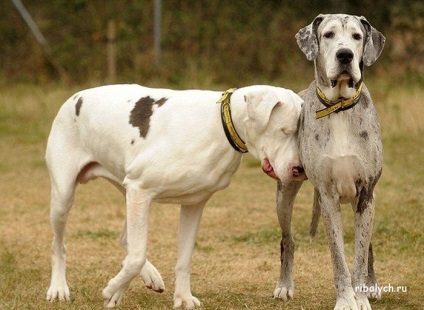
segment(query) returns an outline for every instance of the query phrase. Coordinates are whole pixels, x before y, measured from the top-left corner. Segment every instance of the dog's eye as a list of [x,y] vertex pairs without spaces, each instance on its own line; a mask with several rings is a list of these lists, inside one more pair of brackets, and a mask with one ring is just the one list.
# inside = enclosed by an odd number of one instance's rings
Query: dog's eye
[[325,33],[324,36],[325,38],[330,39],[334,37],[334,32],[333,31],[329,31]]
[[362,39],[362,38],[361,34],[357,33],[353,34],[352,36],[354,40],[358,40],[358,41]]

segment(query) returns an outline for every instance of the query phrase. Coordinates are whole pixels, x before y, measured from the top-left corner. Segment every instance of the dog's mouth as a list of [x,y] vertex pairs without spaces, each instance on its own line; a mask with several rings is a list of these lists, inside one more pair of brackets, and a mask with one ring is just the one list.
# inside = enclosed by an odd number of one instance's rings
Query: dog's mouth
[[[262,169],[267,175],[276,180],[280,180],[280,179],[276,174],[273,167],[270,162],[268,158],[265,158],[262,163]],[[306,180],[307,178],[303,167],[301,166],[293,166],[290,172],[291,174],[291,178],[294,180]]]
[[347,70],[342,70],[339,75],[337,75],[335,79],[331,79],[331,86],[332,88],[336,87],[339,82],[348,81],[348,86],[351,88],[353,88],[355,83],[355,81],[351,73]]
[[262,163],[262,169],[267,175],[276,180],[280,180],[279,179],[275,172],[273,167],[269,161],[268,158],[265,158]]

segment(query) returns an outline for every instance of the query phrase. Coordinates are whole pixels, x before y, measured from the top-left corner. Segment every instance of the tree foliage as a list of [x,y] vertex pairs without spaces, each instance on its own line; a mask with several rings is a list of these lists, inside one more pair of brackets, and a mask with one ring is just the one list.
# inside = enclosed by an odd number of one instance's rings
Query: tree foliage
[[[153,1],[127,0],[114,1],[86,0],[56,0],[28,1],[23,2],[52,47],[55,60],[62,64],[76,83],[94,79],[104,81],[106,73],[106,29],[109,20],[114,20],[117,26],[117,46],[118,81],[143,82],[152,78],[158,78],[172,84],[178,84],[190,74],[205,76],[212,82],[240,85],[247,81],[257,81],[274,79],[278,77],[302,74],[310,66],[298,49],[294,37],[298,29],[311,22],[318,13],[345,13],[365,16],[373,26],[383,32],[387,38],[386,48],[382,56],[382,61],[394,66],[400,72],[424,74],[423,52],[424,48],[424,3],[420,0],[397,0],[389,2],[382,0],[351,0],[345,1],[327,0],[313,1],[299,0],[295,1],[281,0],[266,1],[254,0],[214,1],[176,0],[162,1],[162,54],[160,66],[154,66],[153,43]],[[43,81],[57,78],[57,73],[46,58],[30,31],[11,2],[3,2],[0,12],[0,48],[1,80],[6,81]]]

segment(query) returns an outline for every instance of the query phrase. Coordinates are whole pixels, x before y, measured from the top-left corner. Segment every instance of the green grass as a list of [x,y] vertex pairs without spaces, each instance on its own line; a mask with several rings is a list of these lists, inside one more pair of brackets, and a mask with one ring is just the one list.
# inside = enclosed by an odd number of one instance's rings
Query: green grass
[[[75,205],[71,213],[67,231],[68,279],[71,291],[71,301],[67,303],[47,303],[45,297],[50,278],[50,255],[51,233],[49,222],[49,179],[44,163],[44,149],[51,122],[60,104],[75,91],[53,85],[47,87],[19,86],[1,89],[0,112],[0,309],[102,309],[101,290],[118,271],[125,254],[118,243],[125,216],[124,198],[111,185],[101,179],[78,188]],[[306,181],[297,198],[293,218],[293,229],[296,245],[294,277],[296,285],[295,299],[287,303],[270,298],[279,274],[279,229],[275,211],[275,182],[263,174],[257,161],[246,157],[229,188],[213,196],[205,210],[193,260],[192,291],[203,303],[205,309],[332,309],[335,302],[330,256],[322,224],[314,241],[310,243],[308,236],[313,188]],[[382,300],[372,304],[373,309],[422,309],[424,305],[423,295],[424,217],[424,188],[423,107],[421,103],[424,91],[414,86],[410,88],[384,87],[373,81],[368,85],[376,99],[381,120],[384,140],[384,171],[376,190],[377,204],[373,238],[376,272],[382,285],[402,285],[408,288],[408,293],[385,293]],[[147,291],[140,279],[134,280],[122,303],[121,309],[170,309],[172,305],[178,219],[178,207],[156,204],[151,211],[148,257],[162,273],[167,289],[162,295]],[[343,208],[347,260],[351,262],[353,254],[353,217],[349,206]]]

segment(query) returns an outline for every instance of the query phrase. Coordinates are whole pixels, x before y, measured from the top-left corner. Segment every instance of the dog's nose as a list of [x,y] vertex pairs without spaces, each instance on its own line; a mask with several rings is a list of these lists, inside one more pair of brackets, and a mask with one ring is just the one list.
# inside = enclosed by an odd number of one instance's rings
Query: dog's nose
[[336,54],[336,56],[339,62],[343,64],[348,64],[352,61],[353,57],[354,56],[352,51],[350,49],[344,48],[342,49],[340,49]]
[[299,176],[299,175],[304,173],[304,168],[301,166],[294,166],[292,169],[293,176]]
[[299,173],[304,173],[304,168],[301,166],[298,166],[294,167]]

